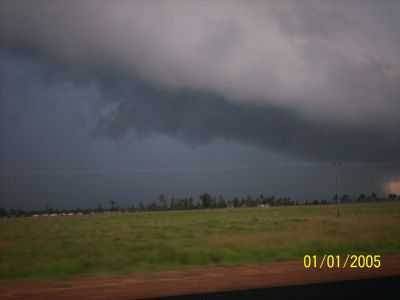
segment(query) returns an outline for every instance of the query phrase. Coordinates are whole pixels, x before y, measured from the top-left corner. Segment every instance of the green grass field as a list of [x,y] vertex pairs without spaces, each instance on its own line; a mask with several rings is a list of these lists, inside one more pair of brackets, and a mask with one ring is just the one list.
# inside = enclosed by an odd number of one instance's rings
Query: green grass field
[[231,209],[119,214],[102,214],[90,216],[39,218],[0,219],[0,279],[41,278],[61,278],[86,275],[104,276],[139,271],[152,271],[196,266],[259,263],[300,258],[305,254],[333,254],[362,253],[377,254],[400,253],[400,203],[375,203],[358,205],[341,205],[341,216],[336,218],[336,206],[303,206],[245,209]]

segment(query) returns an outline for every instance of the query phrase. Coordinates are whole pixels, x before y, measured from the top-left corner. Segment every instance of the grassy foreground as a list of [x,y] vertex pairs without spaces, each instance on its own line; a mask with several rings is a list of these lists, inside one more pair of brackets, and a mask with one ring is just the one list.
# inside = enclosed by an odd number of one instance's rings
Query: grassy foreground
[[400,203],[348,205],[341,206],[341,216],[336,218],[336,206],[304,206],[246,209],[231,209],[101,215],[45,218],[0,219],[0,279],[39,278],[60,278],[81,275],[108,275],[139,271],[152,271],[204,265],[228,265],[246,263],[263,263],[273,261],[300,258],[305,254],[333,254],[362,253],[375,254],[400,253]]

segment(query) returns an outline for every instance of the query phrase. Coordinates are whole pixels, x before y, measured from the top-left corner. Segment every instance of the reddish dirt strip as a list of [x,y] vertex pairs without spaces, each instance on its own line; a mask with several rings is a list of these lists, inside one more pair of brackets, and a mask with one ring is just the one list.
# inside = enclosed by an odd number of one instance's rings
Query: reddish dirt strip
[[303,261],[278,262],[257,266],[219,267],[194,268],[190,270],[178,271],[169,271],[153,273],[135,273],[129,276],[103,278],[99,277],[87,278],[81,278],[59,281],[0,281],[0,300],[25,299],[122,299],[129,300],[204,293],[252,289],[318,283],[392,276],[400,276],[400,255],[383,256],[382,263],[382,268],[378,269],[304,270]]

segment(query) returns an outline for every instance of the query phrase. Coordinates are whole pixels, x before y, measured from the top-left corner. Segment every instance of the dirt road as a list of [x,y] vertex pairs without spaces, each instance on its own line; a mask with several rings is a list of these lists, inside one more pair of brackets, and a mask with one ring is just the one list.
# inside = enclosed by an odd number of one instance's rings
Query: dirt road
[[129,276],[102,278],[95,277],[91,278],[79,278],[61,281],[0,281],[0,299],[6,300],[17,299],[102,299],[124,299],[128,300],[203,293],[261,288],[307,284],[392,276],[400,276],[400,255],[383,257],[381,269],[370,269],[356,270],[352,269],[332,270],[304,270],[303,261],[278,262],[265,265],[230,267],[216,267],[198,268],[182,271],[173,271],[153,273],[136,273]]

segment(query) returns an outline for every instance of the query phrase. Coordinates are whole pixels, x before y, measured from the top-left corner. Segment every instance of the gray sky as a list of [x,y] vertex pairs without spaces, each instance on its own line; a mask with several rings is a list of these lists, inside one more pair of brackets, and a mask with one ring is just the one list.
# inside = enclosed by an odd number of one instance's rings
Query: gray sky
[[374,191],[387,192],[386,186],[396,187],[399,179],[400,147],[400,44],[399,23],[400,5],[399,1],[252,1],[201,1],[40,1],[5,0],[0,2],[0,176],[1,207],[42,208],[47,203],[55,207],[94,206],[112,199],[123,205],[156,199],[159,193],[178,196],[197,195],[204,191],[228,196],[265,193],[302,199],[317,198],[330,199],[335,190],[332,161],[343,161],[341,191],[351,194]]

